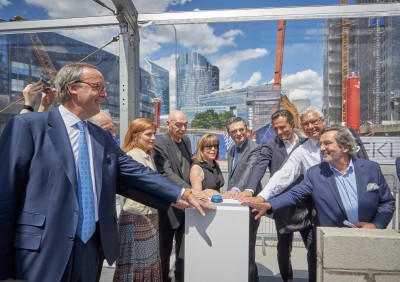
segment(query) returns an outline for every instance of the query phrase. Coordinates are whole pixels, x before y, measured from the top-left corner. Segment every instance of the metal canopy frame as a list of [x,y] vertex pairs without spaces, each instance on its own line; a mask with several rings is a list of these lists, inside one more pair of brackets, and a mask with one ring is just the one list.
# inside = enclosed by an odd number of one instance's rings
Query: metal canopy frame
[[139,26],[158,25],[199,24],[212,23],[239,22],[285,20],[322,19],[371,17],[382,16],[400,16],[400,3],[363,4],[359,5],[310,6],[300,7],[290,7],[247,9],[202,11],[165,13],[157,13],[139,14],[131,0],[112,0],[115,7],[115,15],[109,16],[61,19],[4,22],[0,22],[0,34],[8,34],[51,31],[58,31],[62,29],[92,28],[112,26],[120,26],[120,124],[121,140],[123,140],[130,121],[139,116],[139,81],[140,77],[139,68]]

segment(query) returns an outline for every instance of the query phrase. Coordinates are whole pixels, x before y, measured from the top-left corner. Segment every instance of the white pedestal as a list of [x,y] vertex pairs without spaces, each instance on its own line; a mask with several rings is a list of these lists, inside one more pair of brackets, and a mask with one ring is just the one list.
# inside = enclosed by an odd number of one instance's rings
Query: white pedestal
[[185,250],[184,254],[185,262],[185,282],[222,282],[226,281],[235,282],[241,282],[248,281],[249,221],[249,208],[242,206],[236,200],[224,200],[224,202],[216,204],[218,210],[214,211],[206,211],[206,216],[202,216],[194,209],[186,209],[185,222]]

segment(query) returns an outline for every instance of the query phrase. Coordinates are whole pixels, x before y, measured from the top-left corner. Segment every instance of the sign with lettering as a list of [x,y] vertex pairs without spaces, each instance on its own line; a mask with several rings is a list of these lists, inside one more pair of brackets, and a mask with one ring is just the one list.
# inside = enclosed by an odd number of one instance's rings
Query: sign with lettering
[[396,157],[400,156],[400,137],[387,137],[382,136],[378,137],[361,137],[361,139],[367,152],[369,159],[376,162],[380,164],[394,164]]

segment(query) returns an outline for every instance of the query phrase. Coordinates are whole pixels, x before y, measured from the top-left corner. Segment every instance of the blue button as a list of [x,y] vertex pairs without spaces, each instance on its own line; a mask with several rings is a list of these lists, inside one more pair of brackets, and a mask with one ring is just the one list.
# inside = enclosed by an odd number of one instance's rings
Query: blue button
[[221,195],[213,195],[211,198],[211,202],[215,203],[219,203],[223,201],[223,199]]

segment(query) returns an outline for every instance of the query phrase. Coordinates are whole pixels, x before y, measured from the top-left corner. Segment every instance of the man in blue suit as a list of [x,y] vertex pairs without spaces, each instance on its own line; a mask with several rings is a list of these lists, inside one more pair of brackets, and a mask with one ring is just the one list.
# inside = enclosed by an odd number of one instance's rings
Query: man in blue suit
[[264,203],[253,203],[249,202],[243,203],[258,210],[257,218],[261,217],[268,209],[275,212],[291,206],[300,204],[307,200],[311,199],[316,213],[316,225],[330,227],[346,227],[346,220],[360,228],[383,229],[387,227],[393,215],[395,207],[395,201],[380,169],[379,164],[368,160],[353,157],[356,153],[356,144],[354,138],[347,128],[340,127],[325,128],[320,139],[320,149],[323,162],[308,169],[305,179],[301,183],[285,193]]
[[[89,122],[86,126],[85,120],[99,113],[101,104],[107,97],[104,78],[95,67],[87,64],[71,64],[63,67],[56,76],[55,83],[60,106],[49,112],[18,115],[9,121],[0,139],[0,157],[3,162],[0,172],[0,280],[17,279],[32,281],[95,281],[104,259],[111,265],[118,257],[118,244],[117,221],[115,206],[116,193],[134,198],[135,192],[141,190],[164,199],[172,203],[182,199],[193,205],[202,213],[203,203],[199,203],[190,191],[174,184],[150,169],[141,165],[123,153],[109,133]],[[89,236],[83,236],[78,230],[79,219],[84,215],[80,193],[82,182],[77,170],[83,158],[78,159],[83,141],[88,149],[87,168],[88,176],[85,184],[90,183],[91,188],[85,192],[92,195],[86,203],[91,205],[91,219]],[[78,129],[79,124],[84,124],[83,129]]]
[[[299,231],[307,251],[307,256],[309,276],[309,281],[315,281],[315,256],[313,250],[313,236],[311,222],[311,204],[307,203],[306,205],[300,208],[294,207],[289,208],[273,215],[274,220],[277,232],[277,259],[281,277],[284,282],[293,280],[293,273],[291,259],[291,252],[294,232]],[[271,117],[271,123],[275,131],[276,137],[267,141],[262,145],[260,154],[258,156],[257,161],[252,171],[245,187],[254,190],[263,178],[267,168],[272,176],[281,168],[291,152],[297,148],[301,143],[305,142],[306,139],[297,136],[294,131],[295,124],[292,114],[286,110],[277,110]],[[301,175],[286,189],[289,189],[302,181],[304,177]]]

